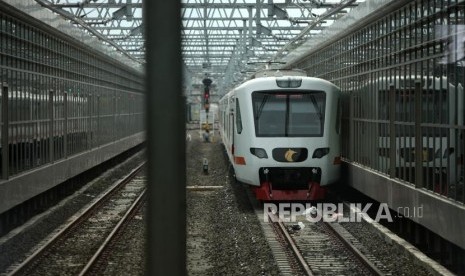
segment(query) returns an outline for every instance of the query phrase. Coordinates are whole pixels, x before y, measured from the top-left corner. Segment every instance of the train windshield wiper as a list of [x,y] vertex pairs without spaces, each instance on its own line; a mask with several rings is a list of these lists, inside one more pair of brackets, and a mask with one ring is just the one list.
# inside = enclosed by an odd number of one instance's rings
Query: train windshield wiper
[[264,106],[267,101],[269,97],[268,93],[267,95],[266,93],[263,98],[257,111],[257,113],[255,117],[255,120],[258,120],[260,117],[263,110]]
[[317,102],[314,96],[315,95],[310,95],[310,98],[316,111],[320,121],[320,123],[322,119],[322,115],[320,107],[319,107]]

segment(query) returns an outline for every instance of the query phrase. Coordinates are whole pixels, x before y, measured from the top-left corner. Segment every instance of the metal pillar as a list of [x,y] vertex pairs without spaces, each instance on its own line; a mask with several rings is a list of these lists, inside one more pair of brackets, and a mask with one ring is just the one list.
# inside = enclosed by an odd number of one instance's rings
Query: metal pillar
[[395,104],[396,98],[396,94],[394,85],[390,85],[389,90],[389,126],[390,132],[389,130],[390,140],[390,150],[389,154],[390,158],[390,177],[395,179],[396,175],[396,137],[395,116],[396,108]]
[[65,92],[63,93],[64,115],[63,113],[64,118],[63,127],[64,131],[63,132],[64,138],[63,145],[64,157],[65,159],[68,158],[68,96],[67,92]]
[[55,128],[54,123],[55,125],[54,116],[54,102],[53,98],[54,96],[54,92],[53,90],[49,90],[48,101],[49,122],[49,150],[49,163],[53,163],[55,159],[54,156],[54,135],[55,131],[54,130]]
[[2,179],[8,179],[9,177],[9,132],[8,99],[9,101],[8,94],[8,84],[3,82],[1,91],[2,101],[2,136],[1,134],[2,142]]
[[87,97],[87,111],[88,109],[87,117],[88,115],[87,122],[87,148],[88,150],[92,149],[92,137],[93,135],[92,130],[93,132],[92,124],[92,120],[93,120],[92,116],[93,112],[92,105],[92,98],[93,100],[92,94],[89,94]]
[[148,246],[147,275],[186,275],[186,209],[185,126],[184,122],[185,114],[185,102],[182,96],[182,73],[180,29],[181,1],[168,1],[156,0],[143,2],[143,14],[146,38],[146,111],[147,117],[148,189],[149,193],[148,216]]
[[414,94],[415,100],[414,104],[415,112],[415,168],[415,188],[423,188],[423,158],[422,131],[421,127],[422,117],[422,87],[420,81],[415,81],[415,90]]

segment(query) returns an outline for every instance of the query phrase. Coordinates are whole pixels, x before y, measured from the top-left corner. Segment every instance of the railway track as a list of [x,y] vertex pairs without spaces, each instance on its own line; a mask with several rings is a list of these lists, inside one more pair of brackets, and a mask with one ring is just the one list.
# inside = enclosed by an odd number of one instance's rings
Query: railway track
[[[310,271],[304,270],[304,275],[386,275],[387,273],[380,270],[373,264],[374,258],[368,257],[353,245],[355,239],[337,223],[320,222],[307,224],[305,228],[300,230],[292,231],[294,225],[286,224],[279,222],[279,224],[283,224],[281,233],[278,234],[287,236],[286,242],[296,249],[294,253],[304,256],[299,259],[299,267],[309,266]],[[291,231],[292,234],[283,234]]]
[[[372,255],[340,224],[336,222],[326,222],[322,221],[314,222],[310,222],[298,217],[303,223],[299,225],[295,222],[283,222],[278,219],[279,214],[264,213],[263,208],[255,201],[254,207],[279,268],[282,275],[391,275],[382,262]],[[265,221],[264,215],[268,216],[268,222]]]
[[80,275],[101,274],[97,272],[104,270],[102,266],[109,254],[109,247],[115,240],[121,230],[142,206],[145,199],[145,175],[141,173],[145,163],[143,163],[117,182],[79,214],[71,218],[65,226],[58,230],[48,239],[38,246],[30,256],[20,263],[12,266],[7,275]]

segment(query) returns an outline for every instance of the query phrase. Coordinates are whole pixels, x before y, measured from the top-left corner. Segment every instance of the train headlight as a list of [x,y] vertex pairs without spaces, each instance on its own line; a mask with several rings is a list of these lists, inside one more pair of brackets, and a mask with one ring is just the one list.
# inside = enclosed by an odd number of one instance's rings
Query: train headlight
[[283,77],[279,78],[276,78],[276,83],[278,87],[285,88],[295,88],[300,87],[302,82],[302,78]]
[[329,148],[319,148],[315,150],[312,156],[312,158],[321,158],[328,154],[330,150]]
[[268,157],[266,152],[265,149],[261,148],[250,148],[251,155],[252,154],[256,156],[261,159],[267,159]]

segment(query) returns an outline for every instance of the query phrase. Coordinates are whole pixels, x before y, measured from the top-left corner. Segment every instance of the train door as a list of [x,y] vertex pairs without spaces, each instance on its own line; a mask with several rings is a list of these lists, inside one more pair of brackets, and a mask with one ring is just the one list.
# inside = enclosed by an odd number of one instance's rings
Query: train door
[[235,119],[234,106],[235,98],[231,97],[230,99],[229,106],[230,107],[228,129],[228,140],[230,141],[232,149],[232,155],[234,155],[234,117]]

